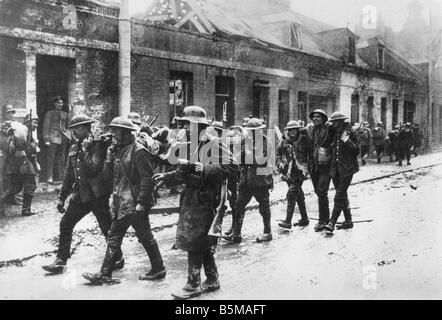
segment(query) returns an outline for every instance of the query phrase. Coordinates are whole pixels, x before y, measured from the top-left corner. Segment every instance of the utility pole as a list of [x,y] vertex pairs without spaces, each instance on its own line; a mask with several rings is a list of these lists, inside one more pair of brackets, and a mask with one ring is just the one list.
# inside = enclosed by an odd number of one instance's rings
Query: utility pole
[[130,112],[131,92],[131,27],[129,9],[129,0],[120,0],[119,25],[119,116],[126,116]]

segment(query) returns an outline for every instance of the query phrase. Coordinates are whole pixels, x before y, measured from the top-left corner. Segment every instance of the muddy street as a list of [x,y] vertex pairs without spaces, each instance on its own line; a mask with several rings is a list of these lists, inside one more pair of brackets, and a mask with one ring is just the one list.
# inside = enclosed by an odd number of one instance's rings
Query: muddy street
[[[316,198],[311,192],[305,199],[311,220],[308,228],[285,231],[278,227],[278,220],[285,218],[285,201],[272,205],[272,228],[274,240],[269,243],[259,244],[255,242],[256,236],[262,232],[262,220],[256,208],[246,213],[243,230],[243,243],[236,245],[220,240],[217,255],[222,290],[200,297],[201,299],[440,299],[442,294],[442,276],[439,271],[442,266],[442,214],[442,197],[438,196],[442,191],[442,166],[435,166],[351,186],[348,190],[355,223],[354,230],[336,232],[330,239],[312,230],[318,216]],[[91,214],[76,226],[73,244],[73,254],[63,275],[49,276],[40,267],[52,262],[57,243],[59,214],[55,212],[55,196],[49,196],[38,202],[35,209],[42,212],[23,223],[18,216],[1,220],[0,235],[0,299],[172,299],[170,294],[184,286],[187,273],[186,253],[171,249],[175,238],[177,214],[152,216],[152,223],[168,272],[166,279],[153,283],[138,280],[138,275],[150,267],[145,251],[137,241],[131,228],[122,246],[126,261],[126,267],[113,275],[122,280],[119,285],[96,287],[88,285],[81,273],[99,270],[105,250],[105,242]],[[280,184],[275,192],[286,193],[286,186]],[[226,229],[230,224],[230,215],[223,222]],[[27,242],[22,234],[33,234]],[[334,194],[332,189],[329,194],[331,205]],[[311,182],[307,180],[305,189],[311,188]]]

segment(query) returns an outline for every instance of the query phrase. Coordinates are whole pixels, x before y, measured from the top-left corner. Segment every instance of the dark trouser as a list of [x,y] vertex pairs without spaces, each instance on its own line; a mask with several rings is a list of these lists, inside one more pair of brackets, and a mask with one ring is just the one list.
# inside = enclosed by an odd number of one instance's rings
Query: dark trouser
[[403,160],[406,155],[407,163],[411,162],[410,161],[411,157],[411,148],[410,146],[406,146],[404,147],[400,147],[399,150],[399,163],[402,163]]
[[264,233],[267,234],[271,233],[271,228],[270,224],[271,218],[270,202],[269,197],[269,188],[250,188],[247,186],[241,186],[239,189],[239,193],[237,201],[235,206],[236,216],[233,222],[233,236],[240,236],[243,222],[247,205],[251,200],[253,196],[259,204],[259,211],[262,217],[264,225]]
[[[63,175],[63,167],[65,163],[66,139],[63,138],[61,144],[55,144],[51,143],[47,148],[46,169],[47,169],[46,173],[48,178],[51,177],[59,178],[61,179]],[[58,174],[58,177],[55,175]]]
[[379,164],[384,154],[384,152],[385,146],[383,145],[377,145],[375,146],[378,162]]
[[229,179],[227,184],[228,196],[227,198],[232,212],[232,229],[233,227],[233,222],[235,218],[236,220],[236,214],[235,207],[238,196],[238,184],[236,179]]
[[37,188],[36,184],[35,175],[29,174],[10,174],[9,176],[8,174],[9,185],[9,189],[8,196],[14,196],[20,192],[23,188],[23,195],[27,195],[33,197],[34,195],[35,189]]
[[132,226],[138,239],[138,242],[142,244],[146,251],[150,261],[153,270],[158,271],[164,268],[163,262],[159,248],[151,230],[150,222],[148,213],[147,209],[145,213],[133,213],[119,219],[117,218],[112,219],[112,223],[109,232],[108,237],[106,253],[101,270],[102,275],[111,276],[115,264],[118,260],[118,252],[121,251],[121,245],[124,237],[129,227]]
[[334,201],[334,208],[332,213],[331,222],[336,223],[340,215],[343,210],[346,221],[351,221],[350,205],[347,192],[352,180],[353,175],[346,176],[344,177],[340,175],[339,171],[338,171],[333,179],[333,183],[336,191]]
[[286,196],[287,200],[287,211],[286,222],[291,223],[294,214],[296,203],[298,203],[298,205],[302,220],[308,220],[305,203],[305,196],[302,187],[303,181],[297,180],[293,182],[287,182],[289,189]]
[[5,208],[4,199],[6,195],[5,196],[4,179],[4,172],[6,160],[4,156],[1,153],[0,155],[0,215],[4,215]]
[[363,164],[365,164],[365,156],[368,156],[370,147],[369,145],[364,145],[362,146],[361,147],[361,159]]
[[319,224],[326,224],[329,222],[330,214],[329,208],[328,191],[330,186],[331,178],[328,173],[324,173],[313,172],[311,175],[312,181],[314,188],[316,194],[318,198],[319,216]]
[[218,279],[218,272],[215,260],[214,254],[214,250],[209,249],[204,252],[196,252],[194,251],[188,252],[188,284],[194,287],[201,285],[201,269],[204,265],[204,269],[207,280],[214,281]]
[[[60,225],[60,230],[59,245],[57,254],[57,258],[64,260],[70,259],[70,253],[73,230],[77,223],[84,217],[92,211],[96,218],[100,229],[105,237],[107,237],[111,224],[111,218],[109,208],[109,197],[103,197],[84,204],[78,197],[70,201],[66,211],[61,220]],[[119,258],[121,258],[121,250],[120,252]]]

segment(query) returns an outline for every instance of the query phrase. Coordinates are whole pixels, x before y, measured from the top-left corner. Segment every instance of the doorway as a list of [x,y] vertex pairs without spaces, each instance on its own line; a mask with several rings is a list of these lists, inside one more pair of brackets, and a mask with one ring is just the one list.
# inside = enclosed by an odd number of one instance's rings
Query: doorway
[[[71,91],[73,90],[75,81],[75,59],[42,55],[37,55],[36,62],[36,87],[37,113],[40,123],[38,130],[39,143],[41,151],[40,153],[39,162],[41,165],[41,176],[46,178],[46,148],[43,141],[42,130],[44,118],[46,113],[53,109],[52,98],[60,95],[64,102],[63,111],[67,112],[70,118],[69,111],[70,113]],[[54,172],[54,180],[62,180],[62,172]],[[64,163],[60,165],[64,167]],[[68,150],[68,145],[65,152]]]

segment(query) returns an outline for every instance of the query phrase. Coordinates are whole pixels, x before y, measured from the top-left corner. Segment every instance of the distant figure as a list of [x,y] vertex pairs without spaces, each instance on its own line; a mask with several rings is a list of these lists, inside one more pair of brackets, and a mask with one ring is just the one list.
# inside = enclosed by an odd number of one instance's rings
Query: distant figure
[[378,122],[380,123],[377,123],[377,127],[373,130],[373,144],[375,148],[377,157],[377,164],[381,163],[381,160],[384,154],[385,146],[386,131],[384,130],[382,122]]
[[372,143],[372,133],[369,127],[369,123],[368,122],[364,122],[362,127],[357,130],[358,137],[360,142],[361,152],[361,157],[362,165],[365,166],[366,164],[366,159],[368,158],[369,154],[370,147]]
[[399,135],[398,141],[399,149],[399,166],[402,166],[402,162],[405,155],[407,159],[407,166],[411,164],[410,160],[411,156],[411,148],[413,145],[413,132],[411,128],[411,124],[410,123],[406,123],[404,127],[400,130]]
[[62,169],[65,162],[66,143],[71,139],[71,133],[67,130],[68,122],[68,113],[62,110],[63,106],[63,99],[59,96],[57,96],[52,99],[53,103],[53,110],[47,112],[44,119],[43,128],[43,137],[47,150],[46,168],[47,180],[48,183],[53,183],[54,171],[61,175],[63,171]]

